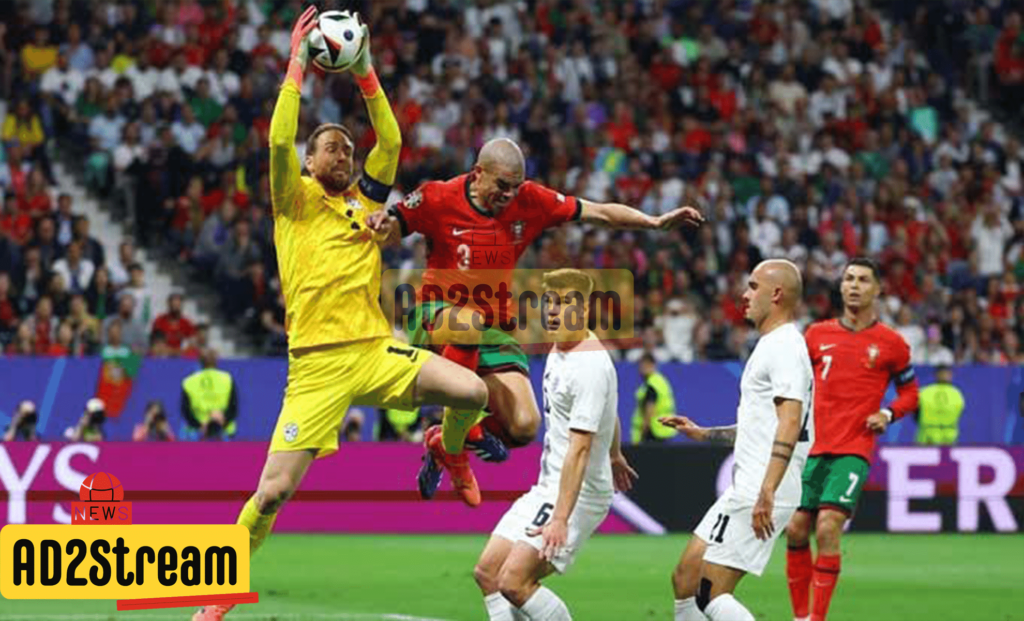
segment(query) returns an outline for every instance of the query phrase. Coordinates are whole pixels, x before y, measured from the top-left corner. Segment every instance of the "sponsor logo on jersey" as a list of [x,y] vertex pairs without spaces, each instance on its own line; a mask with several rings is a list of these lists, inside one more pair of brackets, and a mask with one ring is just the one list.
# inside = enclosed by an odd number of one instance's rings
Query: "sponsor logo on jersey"
[[471,229],[465,229],[453,228],[452,231],[452,235],[458,237],[471,232]]
[[819,346],[820,351],[827,351],[835,347],[837,345],[835,344],[823,344]]

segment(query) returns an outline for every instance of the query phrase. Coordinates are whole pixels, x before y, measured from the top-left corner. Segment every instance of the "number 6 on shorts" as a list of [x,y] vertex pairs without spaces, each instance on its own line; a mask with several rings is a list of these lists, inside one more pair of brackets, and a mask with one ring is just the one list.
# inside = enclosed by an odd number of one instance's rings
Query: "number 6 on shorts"
[[539,527],[543,526],[550,518],[550,510],[553,509],[554,505],[550,503],[543,503],[532,523],[534,526]]

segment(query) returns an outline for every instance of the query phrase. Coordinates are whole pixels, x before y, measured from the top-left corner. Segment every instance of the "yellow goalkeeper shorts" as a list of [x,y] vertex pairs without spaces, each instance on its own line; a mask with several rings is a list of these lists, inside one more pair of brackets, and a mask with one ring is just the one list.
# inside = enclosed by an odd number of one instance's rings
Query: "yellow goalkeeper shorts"
[[384,408],[412,409],[415,380],[422,366],[433,353],[412,347],[390,337],[354,342],[334,348],[306,353],[299,356],[289,354],[288,378],[283,403],[269,449],[269,453],[315,449],[317,459],[338,452],[340,427],[352,402]]

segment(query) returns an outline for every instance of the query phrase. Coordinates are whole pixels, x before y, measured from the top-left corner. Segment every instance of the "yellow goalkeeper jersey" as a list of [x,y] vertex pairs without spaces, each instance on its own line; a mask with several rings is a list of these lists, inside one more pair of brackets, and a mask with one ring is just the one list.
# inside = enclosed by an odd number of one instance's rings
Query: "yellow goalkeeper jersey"
[[286,311],[285,323],[290,350],[390,336],[392,331],[379,304],[381,265],[381,254],[377,239],[365,224],[366,216],[383,207],[394,181],[401,143],[398,126],[382,88],[366,102],[378,141],[367,157],[360,179],[339,196],[329,196],[319,182],[310,176],[303,176],[295,147],[301,93],[292,80],[286,80],[279,93],[270,128],[270,182],[275,227],[274,236]]

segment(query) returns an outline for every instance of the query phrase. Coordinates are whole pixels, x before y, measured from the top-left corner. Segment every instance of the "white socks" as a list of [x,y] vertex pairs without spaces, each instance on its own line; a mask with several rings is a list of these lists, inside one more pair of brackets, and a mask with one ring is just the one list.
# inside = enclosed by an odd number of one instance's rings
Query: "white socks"
[[550,590],[542,585],[520,609],[531,621],[573,621],[566,606],[562,600]]
[[726,593],[716,597],[705,607],[704,614],[712,621],[755,621],[755,617],[731,594]]
[[504,598],[500,592],[497,592],[484,597],[484,601],[488,616],[489,621],[515,621],[513,614],[513,609],[509,601]]
[[695,597],[690,597],[685,599],[676,599],[674,607],[675,612],[674,621],[704,621],[707,619],[697,606]]

